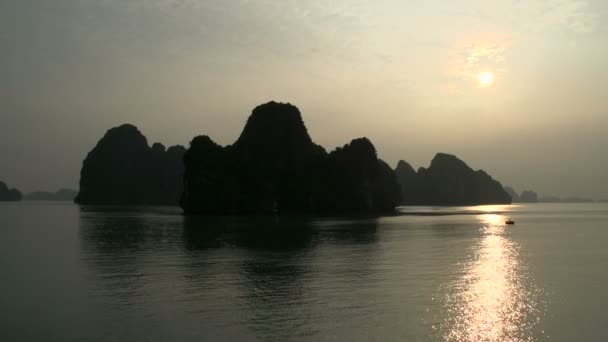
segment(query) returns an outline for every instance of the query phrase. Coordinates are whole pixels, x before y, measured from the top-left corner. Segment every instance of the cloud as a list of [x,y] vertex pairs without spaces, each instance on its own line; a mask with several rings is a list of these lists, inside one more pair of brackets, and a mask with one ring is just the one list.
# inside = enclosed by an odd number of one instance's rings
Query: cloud
[[[588,2],[583,0],[527,0],[505,3],[474,7],[467,11],[458,11],[458,15],[470,18],[480,18],[486,27],[494,27],[497,31],[492,34],[492,29],[484,33],[482,39],[470,40],[465,44],[460,44],[452,50],[451,62],[453,66],[450,71],[454,77],[462,79],[475,78],[482,70],[489,70],[499,74],[505,72],[506,59],[511,50],[517,49],[525,41],[533,40],[547,35],[564,34],[580,35],[594,33],[598,23],[598,16],[592,12]],[[501,30],[509,34],[500,34]]]
[[531,31],[537,33],[556,31],[568,31],[577,34],[586,34],[594,32],[598,21],[598,16],[591,11],[587,1],[579,0],[545,0],[543,1],[533,1],[524,3],[520,3],[519,7],[526,15],[522,18],[529,18],[527,28]]
[[495,72],[499,72],[503,70],[503,63],[505,62],[505,58],[504,54],[507,49],[507,45],[493,44],[486,44],[474,43],[461,50],[456,63],[456,76],[463,78],[475,78],[482,70],[491,70]]

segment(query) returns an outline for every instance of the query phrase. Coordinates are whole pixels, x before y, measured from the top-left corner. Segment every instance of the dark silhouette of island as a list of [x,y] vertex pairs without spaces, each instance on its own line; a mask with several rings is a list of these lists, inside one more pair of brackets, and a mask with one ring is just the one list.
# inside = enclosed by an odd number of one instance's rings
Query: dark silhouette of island
[[402,204],[407,205],[469,205],[492,204],[512,204],[512,199],[499,182],[495,180],[483,170],[474,171],[466,163],[452,155],[439,152],[433,159],[429,168],[421,168],[416,172],[406,161],[400,161],[395,171],[402,190]]
[[14,188],[9,188],[4,182],[0,181],[0,201],[21,201],[22,199],[22,194],[18,189]]
[[215,143],[207,136],[199,136],[193,139],[184,159],[186,169],[184,181],[185,185],[181,205],[186,213],[222,214],[259,213],[303,214],[333,214],[344,213],[373,214],[393,212],[399,201],[400,193],[395,174],[387,164],[378,158],[373,144],[366,138],[356,139],[328,154],[323,148],[312,141],[303,122],[300,111],[294,105],[270,102],[254,109],[237,141],[232,145],[223,147]]
[[513,203],[593,203],[597,201],[589,198],[574,196],[559,197],[561,196],[548,195],[540,196],[534,191],[530,190],[524,190],[519,196],[513,188],[506,186],[505,190],[511,194],[513,199]]
[[563,203],[591,203],[595,202],[593,199],[575,196],[569,196],[564,198],[560,201]]
[[26,194],[23,199],[27,201],[73,201],[77,195],[78,191],[71,189],[67,189],[63,188],[55,192],[39,191],[34,192]]
[[540,197],[538,201],[541,203],[558,203],[562,202],[562,199],[560,197],[556,196],[549,195],[545,195],[545,196]]
[[133,125],[127,124],[110,129],[87,156],[83,163],[80,181],[80,191],[74,201],[79,204],[98,205],[174,205],[178,204],[182,191],[182,180],[184,169],[182,160],[186,149],[181,146],[174,146],[167,149],[160,143],[155,143],[150,147],[145,136]]
[[519,202],[522,203],[538,203],[538,194],[535,192],[531,190],[523,190],[520,196]]
[[[535,191],[529,190],[525,190],[518,194],[516,190],[510,186],[505,186],[504,188],[507,193],[511,196],[513,203],[537,203],[541,200],[539,200],[539,196]],[[559,203],[559,198],[558,201]]]
[[80,182],[80,191],[75,199],[76,203],[86,205],[180,205],[186,214],[264,214],[268,213],[329,215],[344,214],[375,215],[394,212],[397,205],[466,205],[511,203],[511,197],[498,182],[482,170],[474,171],[455,156],[442,153],[436,155],[428,169],[422,168],[416,171],[404,161],[400,161],[395,170],[379,158],[373,144],[365,137],[355,139],[329,153],[311,139],[298,108],[290,104],[270,102],[254,108],[240,136],[233,145],[221,146],[205,135],[194,137],[187,151],[182,145],[166,149],[160,142],[149,146],[146,138],[135,126],[128,124],[110,129],[89,153],[83,163]]

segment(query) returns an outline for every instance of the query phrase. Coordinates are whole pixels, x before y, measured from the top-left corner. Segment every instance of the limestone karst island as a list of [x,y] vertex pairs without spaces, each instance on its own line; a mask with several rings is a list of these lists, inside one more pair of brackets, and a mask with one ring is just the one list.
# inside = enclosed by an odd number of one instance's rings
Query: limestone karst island
[[366,138],[357,138],[329,153],[310,138],[299,109],[291,104],[269,102],[254,109],[237,141],[228,146],[221,146],[205,135],[194,137],[188,149],[176,145],[167,149],[160,142],[150,146],[145,136],[134,126],[126,124],[109,130],[84,160],[81,172],[80,191],[75,200],[78,204],[147,205],[180,205],[186,214],[241,214],[268,213],[291,214],[371,214],[392,213],[398,205],[449,205],[510,204],[511,197],[496,180],[482,170],[474,171],[455,156],[442,153],[437,154],[428,168],[421,168],[416,172],[406,161],[400,161],[394,170],[378,156],[374,145]]
[[18,189],[14,188],[9,188],[8,185],[1,181],[0,182],[0,201],[6,202],[11,201],[9,202],[21,201],[22,199],[22,194]]

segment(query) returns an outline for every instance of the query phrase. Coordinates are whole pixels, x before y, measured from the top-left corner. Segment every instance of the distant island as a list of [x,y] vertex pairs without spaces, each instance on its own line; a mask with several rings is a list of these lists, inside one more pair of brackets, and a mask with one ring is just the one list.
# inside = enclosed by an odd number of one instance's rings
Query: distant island
[[74,201],[74,200],[78,193],[78,191],[71,189],[60,189],[56,192],[38,191],[34,192],[24,195],[23,199],[27,201]]
[[539,196],[537,192],[530,190],[525,190],[518,194],[513,188],[509,186],[504,186],[505,191],[509,193],[513,200],[513,203],[591,203],[595,202],[593,199],[574,196],[569,196],[563,197],[555,196],[551,195]]
[[443,206],[493,204],[511,204],[512,200],[510,195],[503,189],[502,185],[483,170],[474,171],[464,162],[453,155],[442,153],[438,153],[433,159],[428,169],[422,167],[416,172],[407,162],[400,160],[396,169],[397,178],[401,186],[402,200],[403,205],[439,205]]
[[0,181],[0,201],[21,201],[22,199],[22,194],[18,189],[14,188],[10,188],[4,182]]
[[520,193],[522,194],[518,194],[513,188],[509,186],[505,186],[504,188],[506,192],[510,195],[514,203],[535,203],[539,202],[539,197],[537,193],[531,190],[525,190]]
[[450,205],[505,204],[511,203],[511,198],[500,183],[482,170],[474,171],[455,156],[443,153],[437,154],[428,169],[420,168],[417,173],[405,161],[400,161],[395,170],[377,156],[376,149],[370,140],[364,137],[355,139],[329,153],[311,139],[298,108],[290,104],[270,102],[254,108],[240,136],[232,145],[221,146],[205,135],[195,137],[187,150],[180,145],[166,149],[159,142],[149,146],[146,138],[135,126],[128,124],[110,129],[87,156],[81,169],[80,190],[74,201],[80,204],[144,205],[180,205],[186,214],[243,214],[270,213],[293,214],[377,214],[394,212],[398,205]]

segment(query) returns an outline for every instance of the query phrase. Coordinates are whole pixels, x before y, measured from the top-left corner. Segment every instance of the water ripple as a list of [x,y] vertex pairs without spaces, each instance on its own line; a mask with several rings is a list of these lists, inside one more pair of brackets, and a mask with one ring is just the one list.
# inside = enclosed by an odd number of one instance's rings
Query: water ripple
[[539,336],[534,330],[542,315],[542,291],[535,286],[527,271],[525,263],[519,253],[520,247],[509,238],[509,227],[504,224],[506,217],[495,214],[478,215],[482,225],[481,240],[475,245],[471,261],[463,265],[464,274],[450,285],[445,303],[447,315],[441,329],[444,341],[510,341],[514,342],[535,341],[535,336]]

